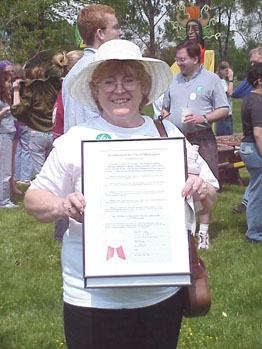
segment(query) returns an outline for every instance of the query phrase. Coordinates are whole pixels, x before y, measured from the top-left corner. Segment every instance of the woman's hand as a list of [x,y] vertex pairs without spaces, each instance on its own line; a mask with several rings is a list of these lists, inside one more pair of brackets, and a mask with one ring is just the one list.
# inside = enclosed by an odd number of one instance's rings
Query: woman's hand
[[2,108],[2,110],[0,112],[0,120],[2,120],[6,114],[10,109],[10,106],[9,106]]
[[182,196],[187,198],[185,199],[189,199],[192,197],[194,201],[197,201],[205,199],[209,192],[209,188],[207,183],[201,178],[198,176],[193,175],[189,175],[182,192]]
[[201,201],[202,206],[202,210],[197,212],[198,215],[201,215],[211,211],[216,199],[216,189],[210,184],[204,181],[201,177],[192,175],[191,174],[188,178],[182,191],[182,196],[186,198],[187,199],[193,198],[194,201]]
[[47,223],[55,221],[62,217],[69,217],[74,219],[79,222],[82,222],[82,214],[84,210],[85,206],[85,200],[83,194],[79,192],[76,192],[69,194],[65,197],[59,197],[55,195],[47,190],[43,189],[30,189],[26,190],[24,202],[25,207],[29,214],[33,216],[41,222]]
[[62,203],[61,204],[62,215],[68,217],[72,218],[81,223],[82,221],[82,213],[84,212],[85,204],[85,200],[83,194],[79,192],[68,194]]
[[12,87],[14,91],[19,91],[20,87],[20,82],[23,80],[21,79],[16,79],[13,83]]

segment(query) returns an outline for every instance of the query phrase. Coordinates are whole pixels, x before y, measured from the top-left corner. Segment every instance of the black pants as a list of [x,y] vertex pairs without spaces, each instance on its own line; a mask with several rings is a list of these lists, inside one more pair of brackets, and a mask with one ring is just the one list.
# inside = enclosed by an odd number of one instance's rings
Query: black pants
[[213,173],[216,178],[218,179],[218,152],[216,139],[214,134],[211,128],[204,131],[198,133],[186,135],[187,138],[192,145],[199,145],[199,153],[207,163],[209,167]]
[[123,309],[117,310],[80,307],[64,303],[64,325],[67,344],[69,349],[175,349],[177,344],[182,320],[183,303],[181,294],[181,290],[177,294],[166,300],[155,305],[147,307],[132,309]]

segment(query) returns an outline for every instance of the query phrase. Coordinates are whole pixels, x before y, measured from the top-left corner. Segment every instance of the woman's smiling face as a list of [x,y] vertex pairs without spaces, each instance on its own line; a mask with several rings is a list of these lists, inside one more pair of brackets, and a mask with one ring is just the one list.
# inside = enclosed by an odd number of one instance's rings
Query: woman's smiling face
[[[117,126],[119,119],[126,118],[126,120],[131,122],[133,117],[140,115],[139,107],[142,100],[142,95],[140,81],[137,80],[130,76],[127,76],[122,73],[119,73],[104,79],[98,84],[98,88],[97,97],[101,107],[103,111],[102,114],[107,121],[111,120],[115,120]],[[104,84],[114,85],[112,91],[108,91]],[[131,88],[133,82],[133,88],[129,89],[128,87],[131,82]]]
[[122,127],[135,127],[141,124],[142,118],[140,114],[141,110],[148,100],[148,95],[151,88],[151,78],[145,70],[143,64],[139,62],[121,61],[108,61],[99,65],[97,69],[93,74],[93,79],[90,85],[93,96],[101,112],[103,118],[112,124]]

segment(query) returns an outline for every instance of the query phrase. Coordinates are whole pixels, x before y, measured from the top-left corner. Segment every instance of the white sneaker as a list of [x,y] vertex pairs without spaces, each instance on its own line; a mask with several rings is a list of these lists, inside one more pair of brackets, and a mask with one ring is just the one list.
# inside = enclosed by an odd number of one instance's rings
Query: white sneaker
[[198,234],[198,249],[209,249],[209,236],[208,232],[204,231],[199,231]]
[[0,209],[6,209],[7,208],[8,209],[13,208],[17,208],[20,206],[15,204],[11,201],[8,201],[8,203],[2,206],[0,206]]

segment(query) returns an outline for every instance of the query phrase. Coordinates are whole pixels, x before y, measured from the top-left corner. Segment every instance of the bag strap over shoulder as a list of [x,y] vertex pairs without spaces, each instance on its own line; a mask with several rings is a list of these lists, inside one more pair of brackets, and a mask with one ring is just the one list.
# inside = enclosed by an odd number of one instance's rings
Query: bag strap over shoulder
[[[189,243],[190,259],[192,274],[192,286],[183,287],[184,307],[184,317],[192,317],[203,316],[207,314],[211,306],[211,300],[210,291],[208,283],[208,276],[205,264],[198,256],[193,235],[189,231]],[[161,137],[165,138],[169,137],[164,126],[162,116],[159,116],[157,120],[154,120],[155,125]]]
[[168,135],[164,126],[163,122],[163,118],[161,115],[157,117],[159,118],[155,120],[154,121],[155,125],[161,137],[166,138],[168,137]]

